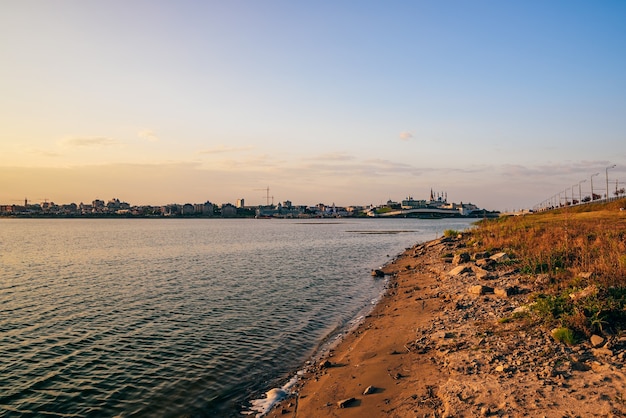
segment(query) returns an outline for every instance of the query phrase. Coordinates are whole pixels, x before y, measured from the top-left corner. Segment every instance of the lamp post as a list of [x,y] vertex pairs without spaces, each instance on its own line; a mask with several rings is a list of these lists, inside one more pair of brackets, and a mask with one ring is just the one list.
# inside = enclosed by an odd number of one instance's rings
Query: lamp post
[[608,170],[616,167],[616,165],[614,164],[605,168],[606,180],[606,201],[610,200],[609,199],[609,195],[608,178]]
[[593,185],[593,177],[599,175],[599,171],[598,173],[593,174],[590,179],[591,181],[591,200],[593,203],[594,198]]
[[583,183],[587,181],[585,180],[587,179],[583,180],[578,183],[579,191],[579,204],[582,204],[582,200],[581,185]]
[[575,204],[574,199],[574,188],[576,185],[577,184],[573,185],[572,185],[571,189],[571,193],[572,205],[574,205]]

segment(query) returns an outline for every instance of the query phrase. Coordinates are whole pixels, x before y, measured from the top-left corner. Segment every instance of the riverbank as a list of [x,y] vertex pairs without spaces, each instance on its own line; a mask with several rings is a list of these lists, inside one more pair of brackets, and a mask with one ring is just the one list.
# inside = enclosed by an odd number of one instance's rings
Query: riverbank
[[369,316],[325,357],[308,366],[299,380],[288,391],[292,394],[270,412],[270,417],[414,417],[535,416],[558,417],[593,416],[624,416],[626,412],[626,376],[622,370],[626,344],[626,335],[603,335],[603,341],[590,339],[570,347],[558,341],[528,318],[528,297],[541,283],[542,277],[523,274],[509,262],[506,254],[476,253],[468,246],[467,235],[436,240],[410,248],[383,270],[392,276],[389,289]]

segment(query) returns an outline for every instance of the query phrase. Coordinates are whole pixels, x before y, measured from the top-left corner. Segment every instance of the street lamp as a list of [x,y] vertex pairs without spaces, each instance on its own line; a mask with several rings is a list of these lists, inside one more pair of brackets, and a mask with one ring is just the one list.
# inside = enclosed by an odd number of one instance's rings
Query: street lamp
[[574,188],[576,185],[577,184],[573,185],[572,184],[571,191],[572,205],[574,205]]
[[597,174],[592,174],[591,177],[591,201],[593,202],[594,198],[593,200],[593,177],[598,175],[599,174],[601,173],[595,173]]
[[616,167],[616,165],[614,164],[605,168],[606,180],[606,198],[607,202],[609,199],[609,195],[608,180],[608,170]]
[[586,182],[586,180],[587,179],[583,180],[578,183],[579,189],[579,204],[583,203],[582,202],[581,185],[581,183]]

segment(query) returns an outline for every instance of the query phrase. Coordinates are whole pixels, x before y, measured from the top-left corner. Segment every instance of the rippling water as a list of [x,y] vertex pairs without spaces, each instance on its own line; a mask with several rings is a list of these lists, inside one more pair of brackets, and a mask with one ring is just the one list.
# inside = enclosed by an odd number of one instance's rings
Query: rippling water
[[4,219],[0,221],[0,415],[93,416],[238,416],[249,401],[286,378],[311,354],[325,335],[344,325],[381,293],[384,282],[370,278],[369,271],[414,243],[435,238],[446,229],[465,229],[472,221],[407,219],[318,221],[264,220],[162,220],[84,220]]

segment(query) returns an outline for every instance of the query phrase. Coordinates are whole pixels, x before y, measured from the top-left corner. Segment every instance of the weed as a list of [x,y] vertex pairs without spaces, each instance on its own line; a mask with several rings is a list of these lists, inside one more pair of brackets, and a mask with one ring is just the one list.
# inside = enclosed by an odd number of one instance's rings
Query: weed
[[552,333],[553,338],[557,341],[564,343],[568,345],[575,345],[577,342],[574,332],[570,329],[565,327],[561,327],[553,330]]

